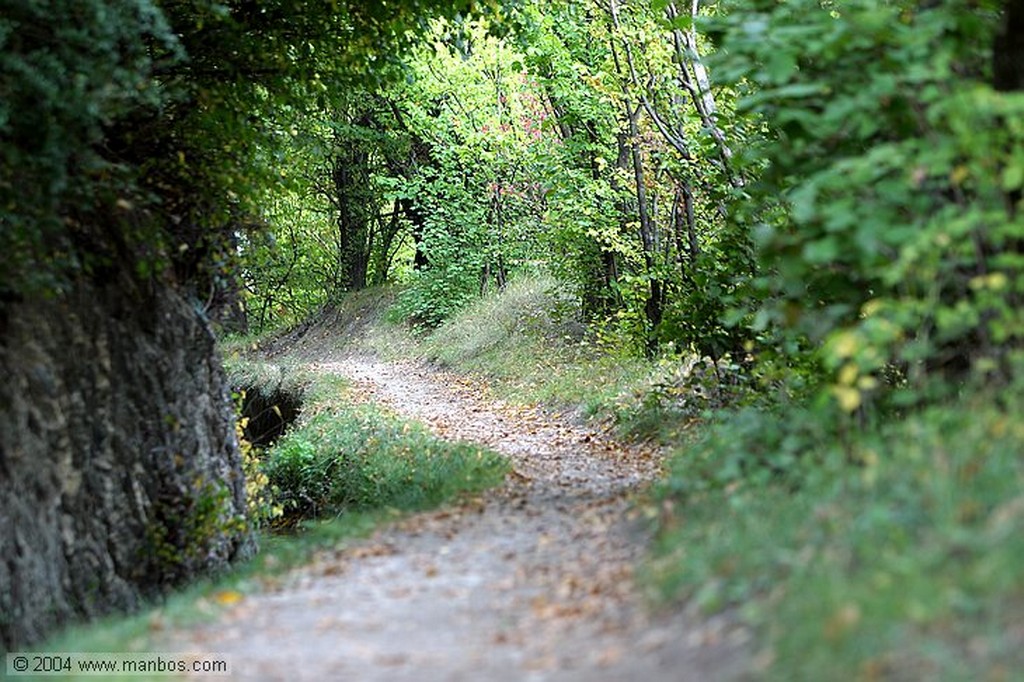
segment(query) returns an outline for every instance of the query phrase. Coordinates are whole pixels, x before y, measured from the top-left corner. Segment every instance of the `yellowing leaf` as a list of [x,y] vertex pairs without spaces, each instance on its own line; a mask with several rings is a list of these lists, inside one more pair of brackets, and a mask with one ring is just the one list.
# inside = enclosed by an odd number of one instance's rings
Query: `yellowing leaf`
[[970,174],[969,170],[964,165],[957,165],[950,173],[950,180],[953,185],[958,186],[964,182]]
[[838,401],[841,408],[847,412],[852,412],[858,408],[862,402],[861,392],[856,388],[850,386],[836,385],[831,388]]
[[864,317],[869,317],[875,314],[884,307],[884,301],[880,299],[871,299],[862,305],[861,312]]
[[856,386],[862,391],[869,391],[877,387],[879,384],[878,380],[874,377],[870,376],[862,376],[856,381]]
[[843,359],[851,357],[857,350],[860,344],[857,335],[850,331],[844,331],[839,333],[833,338],[832,345],[832,350],[838,358]]
[[838,375],[838,381],[841,385],[848,386],[852,386],[858,377],[859,372],[857,366],[852,363],[848,363],[843,366]]
[[223,590],[213,594],[213,601],[223,606],[228,606],[236,604],[242,600],[244,596],[240,592],[233,590]]

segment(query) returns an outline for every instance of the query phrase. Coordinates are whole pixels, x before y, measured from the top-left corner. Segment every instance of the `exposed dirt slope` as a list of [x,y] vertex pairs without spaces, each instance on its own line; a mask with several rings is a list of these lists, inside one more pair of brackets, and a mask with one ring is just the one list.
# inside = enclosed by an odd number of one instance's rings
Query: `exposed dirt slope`
[[334,357],[313,364],[318,371],[342,374],[357,383],[360,394],[406,417],[422,421],[442,437],[483,443],[509,456],[515,469],[503,487],[455,508],[415,516],[377,533],[373,538],[322,553],[309,565],[290,573],[264,591],[230,607],[216,623],[178,635],[177,647],[231,654],[236,678],[258,680],[581,680],[727,680],[737,675],[747,634],[722,620],[690,622],[684,614],[650,615],[634,585],[631,575],[644,550],[643,527],[632,510],[631,494],[657,474],[657,454],[638,448],[625,448],[595,432],[556,417],[487,401],[464,379],[413,364],[390,364],[363,357]]

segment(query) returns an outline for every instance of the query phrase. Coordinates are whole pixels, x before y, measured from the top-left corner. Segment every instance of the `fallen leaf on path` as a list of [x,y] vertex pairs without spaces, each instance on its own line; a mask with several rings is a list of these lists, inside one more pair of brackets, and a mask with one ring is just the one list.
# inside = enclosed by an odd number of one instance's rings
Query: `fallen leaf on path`
[[212,598],[214,602],[223,606],[228,606],[233,605],[241,601],[244,597],[243,593],[233,590],[225,590],[215,593]]
[[357,559],[395,555],[397,551],[393,546],[386,544],[375,544],[370,546],[358,547],[352,550],[348,553],[351,558]]

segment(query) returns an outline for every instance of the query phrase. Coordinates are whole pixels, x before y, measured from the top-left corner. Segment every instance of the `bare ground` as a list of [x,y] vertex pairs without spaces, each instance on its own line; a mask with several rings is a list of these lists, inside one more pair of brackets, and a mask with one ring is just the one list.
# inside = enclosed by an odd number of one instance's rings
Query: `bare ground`
[[173,635],[174,648],[229,654],[236,679],[400,681],[517,680],[728,680],[741,675],[749,634],[723,617],[707,620],[680,612],[652,613],[632,579],[648,539],[633,500],[635,493],[658,474],[658,453],[620,444],[569,419],[489,401],[466,379],[415,364],[389,363],[358,356],[314,363],[315,370],[343,375],[357,384],[359,394],[406,417],[421,421],[444,438],[482,443],[510,457],[514,470],[502,487],[454,507],[413,516],[377,532],[372,538],[321,551],[310,564],[289,573],[226,609],[214,622]]

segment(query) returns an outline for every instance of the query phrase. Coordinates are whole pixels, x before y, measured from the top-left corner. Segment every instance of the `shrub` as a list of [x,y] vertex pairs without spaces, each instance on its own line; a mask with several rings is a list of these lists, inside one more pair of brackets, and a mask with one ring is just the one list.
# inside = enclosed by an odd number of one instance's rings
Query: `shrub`
[[715,21],[720,46],[718,76],[751,86],[739,109],[756,114],[773,131],[759,157],[771,160],[752,189],[758,200],[743,200],[757,215],[749,223],[762,257],[765,302],[754,321],[762,329],[775,325],[819,347],[825,370],[832,379],[831,396],[850,413],[884,392],[886,376],[895,369],[901,376],[900,388],[932,394],[936,388],[958,385],[973,372],[1008,381],[1024,335],[1019,313],[1024,287],[1019,200],[1024,178],[1022,159],[1024,97],[1019,93],[999,92],[990,87],[993,37],[1002,21],[998,3],[949,0],[928,3],[857,0],[840,3],[804,1],[756,4]]

